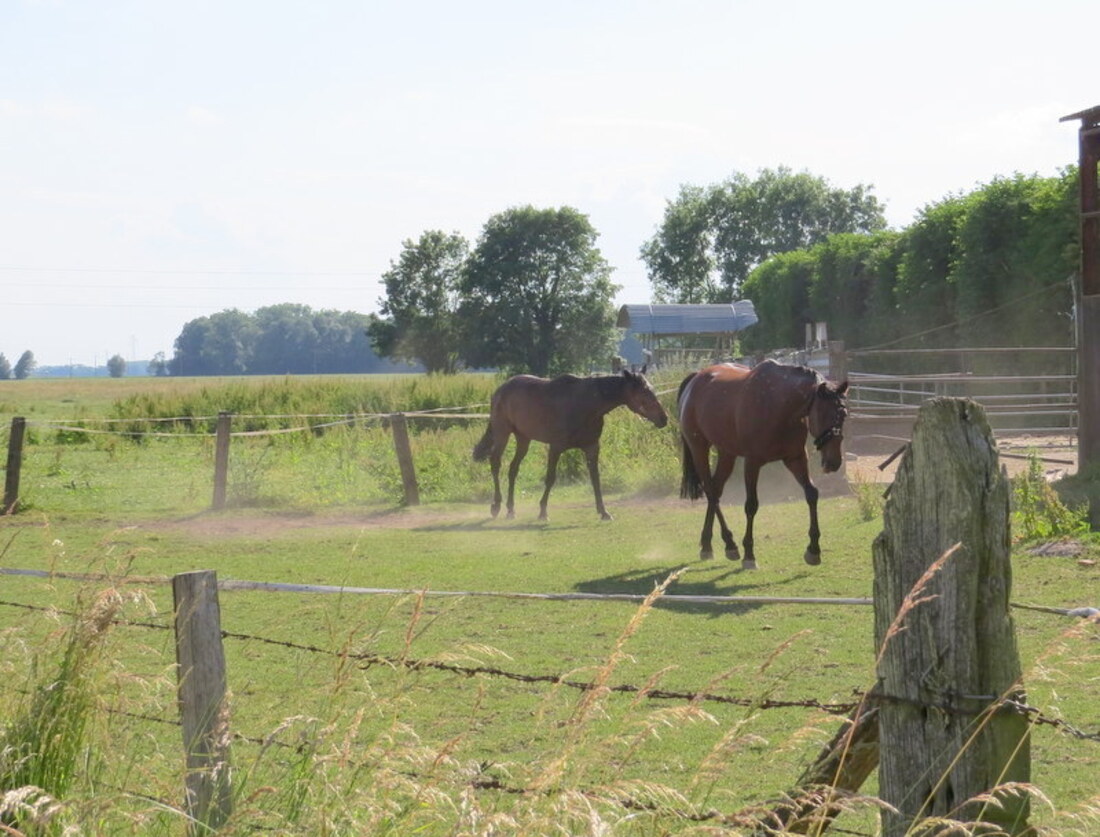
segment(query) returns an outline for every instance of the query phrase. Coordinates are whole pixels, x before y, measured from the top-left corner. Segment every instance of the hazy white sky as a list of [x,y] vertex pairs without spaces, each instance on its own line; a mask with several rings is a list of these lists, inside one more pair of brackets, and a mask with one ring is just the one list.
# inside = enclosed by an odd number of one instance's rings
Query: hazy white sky
[[894,227],[907,226],[922,206],[1012,172],[1052,175],[1077,159],[1077,126],[1058,117],[1100,104],[1095,46],[1100,10],[1097,0],[932,0],[910,5],[872,0],[667,0],[663,2],[478,0],[376,2],[248,0],[0,0],[0,350],[13,362],[27,348],[43,364],[99,363],[116,352],[131,360],[167,353],[187,320],[235,306],[247,311],[283,301],[366,313],[377,309],[381,274],[400,253],[402,242],[428,229],[460,232],[473,242],[488,217],[515,205],[573,206],[591,218],[621,290],[617,302],[647,302],[651,290],[637,252],[680,187],[784,165],[826,177],[835,187],[871,184]]

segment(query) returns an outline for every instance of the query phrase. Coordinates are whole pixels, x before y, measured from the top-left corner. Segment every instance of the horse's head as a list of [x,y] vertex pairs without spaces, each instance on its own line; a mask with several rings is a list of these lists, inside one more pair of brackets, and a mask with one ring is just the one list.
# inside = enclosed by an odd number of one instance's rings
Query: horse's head
[[634,373],[624,369],[622,373],[624,384],[625,404],[630,410],[652,422],[658,429],[667,426],[668,417],[655,392],[645,377],[643,373]]
[[814,441],[815,448],[821,452],[822,469],[827,473],[834,472],[840,468],[842,461],[843,424],[848,413],[846,399],[848,381],[838,384],[823,381],[817,385],[807,418],[807,424]]

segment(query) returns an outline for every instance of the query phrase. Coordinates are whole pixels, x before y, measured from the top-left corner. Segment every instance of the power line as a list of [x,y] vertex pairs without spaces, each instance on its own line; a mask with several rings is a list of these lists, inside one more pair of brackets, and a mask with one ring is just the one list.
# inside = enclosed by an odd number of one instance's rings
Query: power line
[[11,272],[46,273],[106,273],[129,274],[182,275],[230,275],[253,276],[365,276],[381,277],[380,273],[373,271],[355,271],[351,270],[329,271],[311,271],[218,270],[202,269],[166,269],[75,267],[46,267],[0,266],[0,271]]
[[17,290],[23,288],[36,290],[41,288],[79,290],[105,290],[150,291],[169,290],[192,291],[200,290],[219,291],[284,291],[293,290],[326,291],[358,291],[363,289],[364,285],[321,286],[315,285],[267,285],[263,286],[249,285],[155,285],[127,284],[51,283],[35,282],[32,288],[9,282],[0,282],[0,287],[10,290]]

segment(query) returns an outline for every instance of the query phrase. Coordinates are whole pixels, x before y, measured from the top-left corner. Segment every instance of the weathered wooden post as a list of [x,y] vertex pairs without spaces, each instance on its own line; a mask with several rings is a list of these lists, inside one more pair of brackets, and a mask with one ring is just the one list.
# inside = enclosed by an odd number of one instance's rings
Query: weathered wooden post
[[848,359],[843,340],[828,341],[828,352],[829,372],[828,377],[835,382],[841,382],[847,380],[848,374]]
[[216,427],[215,450],[215,463],[214,486],[212,507],[215,511],[225,508],[227,488],[229,455],[231,435],[231,412],[221,411],[218,415]]
[[[1077,312],[1078,472],[1100,462],[1100,105],[1063,117],[1062,122],[1079,120],[1079,205],[1080,281],[1076,297]],[[1094,530],[1100,529],[1100,497],[1094,495],[1090,497],[1090,523]]]
[[17,511],[19,498],[22,457],[25,430],[25,417],[12,417],[7,457],[3,506],[0,510],[0,514],[13,514]]
[[389,416],[396,454],[401,472],[404,490],[404,505],[413,506],[419,505],[419,494],[414,463],[409,440],[406,417],[403,413],[394,413]]
[[216,575],[214,571],[199,571],[175,575],[172,582],[174,601],[177,660],[178,694],[186,759],[186,810],[195,826],[188,830],[194,834],[204,834],[221,826],[230,816],[232,805],[226,670],[221,631]]
[[[873,544],[875,618],[881,749],[879,784],[881,798],[897,810],[883,812],[883,837],[907,835],[915,822],[932,816],[989,824],[967,832],[1029,835],[1027,796],[1001,790],[1007,783],[1030,781],[1029,724],[1024,716],[1003,707],[1005,698],[1023,700],[1021,671],[1009,605],[1011,583],[1008,479],[1000,464],[983,408],[968,399],[935,398],[920,407],[911,442],[900,465],[884,510],[884,529]],[[997,804],[975,800],[991,792]]]

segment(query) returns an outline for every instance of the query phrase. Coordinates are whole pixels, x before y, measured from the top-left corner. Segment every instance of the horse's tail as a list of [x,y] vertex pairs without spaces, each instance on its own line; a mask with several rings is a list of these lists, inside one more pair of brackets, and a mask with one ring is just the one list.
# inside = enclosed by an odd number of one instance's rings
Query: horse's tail
[[678,389],[677,400],[677,405],[679,406],[685,390],[691,380],[695,377],[696,373],[693,372],[688,374],[681,382]]
[[492,425],[489,423],[483,435],[473,449],[473,457],[474,461],[485,461],[490,455],[493,443]]
[[680,490],[680,498],[693,500],[701,498],[704,494],[702,483],[696,469],[691,451],[686,441],[682,439],[682,478]]
[[[704,495],[702,482],[696,469],[691,451],[686,440],[681,436],[682,448],[682,478],[680,490],[680,496],[684,499],[698,499]],[[681,401],[689,383],[694,379],[696,373],[690,373],[682,381],[679,387],[677,397],[677,406],[681,407]]]

